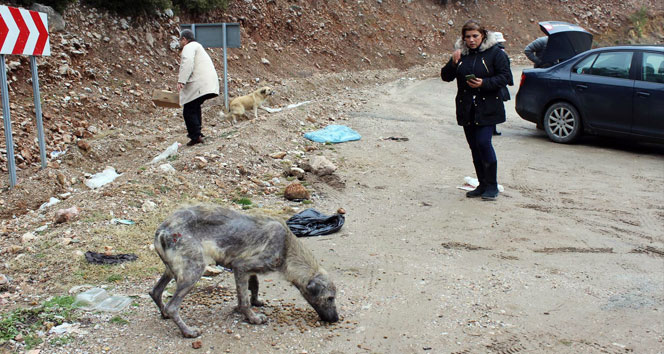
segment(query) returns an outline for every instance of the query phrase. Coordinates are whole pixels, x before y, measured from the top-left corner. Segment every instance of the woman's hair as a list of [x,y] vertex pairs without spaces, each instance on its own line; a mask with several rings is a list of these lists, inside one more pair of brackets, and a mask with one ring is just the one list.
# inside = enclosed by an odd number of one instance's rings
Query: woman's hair
[[473,19],[469,19],[463,26],[462,29],[462,38],[464,38],[467,31],[470,31],[475,30],[480,32],[482,36],[483,39],[485,39],[487,35],[487,32],[485,28],[481,25],[479,21]]
[[180,34],[180,38],[184,38],[189,42],[194,41],[195,39],[193,31],[192,31],[188,29],[183,29]]

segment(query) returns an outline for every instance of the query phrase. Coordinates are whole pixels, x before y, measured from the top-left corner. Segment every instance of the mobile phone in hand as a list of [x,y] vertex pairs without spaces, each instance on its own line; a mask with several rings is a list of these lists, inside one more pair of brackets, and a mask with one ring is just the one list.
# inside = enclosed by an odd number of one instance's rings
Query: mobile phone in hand
[[476,79],[476,76],[474,74],[470,74],[465,76],[466,81],[473,80],[471,79]]

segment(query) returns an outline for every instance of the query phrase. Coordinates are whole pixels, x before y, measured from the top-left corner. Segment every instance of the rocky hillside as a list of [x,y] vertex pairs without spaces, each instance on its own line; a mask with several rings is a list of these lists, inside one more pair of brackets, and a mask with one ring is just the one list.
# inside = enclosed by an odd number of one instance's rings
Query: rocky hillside
[[[365,1],[332,0],[328,1],[268,0],[233,1],[228,11],[208,14],[205,18],[178,17],[169,11],[154,19],[121,18],[80,6],[72,6],[63,13],[64,29],[51,28],[51,56],[38,58],[42,103],[48,156],[62,150],[73,157],[62,167],[62,159],[50,159],[48,171],[41,171],[34,115],[29,59],[23,56],[7,56],[11,117],[18,172],[19,187],[9,191],[4,131],[0,133],[0,182],[3,192],[0,196],[0,216],[7,218],[33,210],[55,193],[69,190],[82,180],[81,175],[130,156],[129,151],[138,144],[148,143],[140,128],[164,115],[171,117],[169,123],[179,127],[178,112],[155,107],[150,99],[152,90],[174,88],[178,68],[179,50],[176,45],[179,23],[236,22],[241,24],[242,48],[229,50],[230,97],[245,93],[262,84],[276,86],[278,93],[270,105],[278,106],[336,92],[339,88],[362,85],[377,78],[344,80],[343,76],[328,80],[324,87],[317,86],[312,79],[318,76],[390,68],[402,69],[416,65],[439,65],[448,54],[463,22],[469,18],[478,18],[490,28],[504,32],[508,51],[516,62],[523,60],[520,50],[540,33],[536,22],[543,20],[562,20],[579,24],[594,33],[597,45],[631,42],[663,43],[664,4],[659,1],[616,0],[554,1],[534,0],[458,1],[445,4],[435,0]],[[126,143],[103,146],[98,142],[110,132],[120,132]],[[222,69],[221,49],[210,49],[220,74]],[[44,175],[38,189],[28,187],[31,177]],[[208,110],[217,113],[223,101],[217,99]],[[157,136],[152,145],[176,137]],[[299,84],[286,85],[287,79]]]

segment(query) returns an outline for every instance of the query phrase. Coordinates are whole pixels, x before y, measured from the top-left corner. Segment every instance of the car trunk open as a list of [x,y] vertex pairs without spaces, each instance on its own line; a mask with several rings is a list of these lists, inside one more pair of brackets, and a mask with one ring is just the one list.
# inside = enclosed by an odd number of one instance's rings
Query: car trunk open
[[587,31],[580,26],[560,21],[545,21],[539,23],[540,28],[548,37],[547,45],[542,56],[542,67],[549,67],[566,60],[582,52],[589,50],[592,45],[592,34]]

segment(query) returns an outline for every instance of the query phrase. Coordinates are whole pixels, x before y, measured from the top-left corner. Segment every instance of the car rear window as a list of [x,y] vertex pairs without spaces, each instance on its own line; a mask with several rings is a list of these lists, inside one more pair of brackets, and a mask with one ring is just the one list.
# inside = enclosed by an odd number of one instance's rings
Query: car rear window
[[664,83],[664,54],[653,53],[647,52],[643,52],[642,71],[642,80],[645,81],[660,83]]
[[617,52],[606,52],[600,53],[594,64],[592,66],[590,73],[594,75],[619,78],[629,78],[629,74],[633,53],[634,52],[622,51]]

